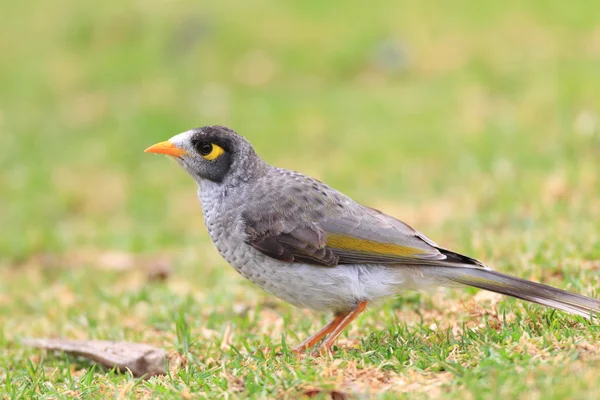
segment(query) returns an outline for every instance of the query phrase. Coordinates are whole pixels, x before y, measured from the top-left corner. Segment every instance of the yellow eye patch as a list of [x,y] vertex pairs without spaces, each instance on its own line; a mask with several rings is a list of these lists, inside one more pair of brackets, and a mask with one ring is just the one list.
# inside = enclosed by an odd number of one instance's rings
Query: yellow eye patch
[[216,159],[224,153],[224,149],[221,147],[213,143],[209,144],[207,144],[203,145],[200,149],[200,155],[205,159],[211,161]]

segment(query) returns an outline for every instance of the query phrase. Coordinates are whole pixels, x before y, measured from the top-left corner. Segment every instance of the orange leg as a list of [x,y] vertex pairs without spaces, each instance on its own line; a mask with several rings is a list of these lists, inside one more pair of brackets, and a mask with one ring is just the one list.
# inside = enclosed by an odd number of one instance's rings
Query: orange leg
[[309,337],[305,340],[292,351],[295,353],[305,353],[307,349],[311,348],[317,343],[325,336],[334,330],[344,319],[349,313],[344,314],[336,314],[333,320],[315,334]]
[[343,317],[343,318],[333,329],[330,334],[324,342],[320,346],[319,350],[324,350],[331,353],[331,348],[335,342],[348,325],[360,314],[365,310],[367,302],[366,301],[362,301],[351,311]]

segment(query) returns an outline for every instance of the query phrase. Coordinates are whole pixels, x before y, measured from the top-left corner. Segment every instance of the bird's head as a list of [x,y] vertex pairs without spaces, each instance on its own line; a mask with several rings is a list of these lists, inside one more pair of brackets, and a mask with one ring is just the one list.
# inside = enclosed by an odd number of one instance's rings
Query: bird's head
[[231,129],[220,126],[208,126],[190,130],[179,134],[166,141],[158,143],[146,149],[145,152],[170,155],[199,183],[206,179],[212,182],[234,184],[240,181],[246,181],[264,167],[264,163],[258,156],[248,141]]

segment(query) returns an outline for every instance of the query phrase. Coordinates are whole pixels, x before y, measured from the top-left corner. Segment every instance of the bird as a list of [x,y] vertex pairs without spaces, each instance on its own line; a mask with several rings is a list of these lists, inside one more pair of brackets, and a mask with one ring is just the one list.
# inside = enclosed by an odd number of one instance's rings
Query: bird
[[318,180],[294,171],[270,165],[259,156],[249,141],[230,128],[215,125],[191,129],[145,149],[149,153],[164,154],[173,158],[195,181],[206,228],[218,252],[239,274],[273,295],[295,306],[321,312],[333,312],[333,317],[329,323],[295,347],[293,352],[303,354],[314,349],[318,352],[331,352],[333,345],[349,324],[359,316],[369,304],[375,304],[408,290],[430,289],[445,286],[469,286],[513,297],[590,319],[599,314],[600,301],[553,287],[497,272],[478,260],[444,248],[407,224],[378,210],[361,205],[349,197]]

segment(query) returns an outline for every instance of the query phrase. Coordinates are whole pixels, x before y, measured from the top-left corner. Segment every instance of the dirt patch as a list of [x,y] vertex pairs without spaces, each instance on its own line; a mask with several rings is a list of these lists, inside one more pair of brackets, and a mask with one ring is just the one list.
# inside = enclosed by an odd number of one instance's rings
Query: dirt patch
[[400,373],[382,368],[366,366],[356,361],[334,360],[324,362],[322,368],[322,375],[328,383],[318,387],[309,386],[301,389],[305,391],[316,391],[346,394],[350,397],[372,395],[385,392],[390,393],[418,393],[437,398],[442,392],[442,386],[453,378],[452,374],[448,372],[436,373],[430,373],[411,370],[407,370]]

